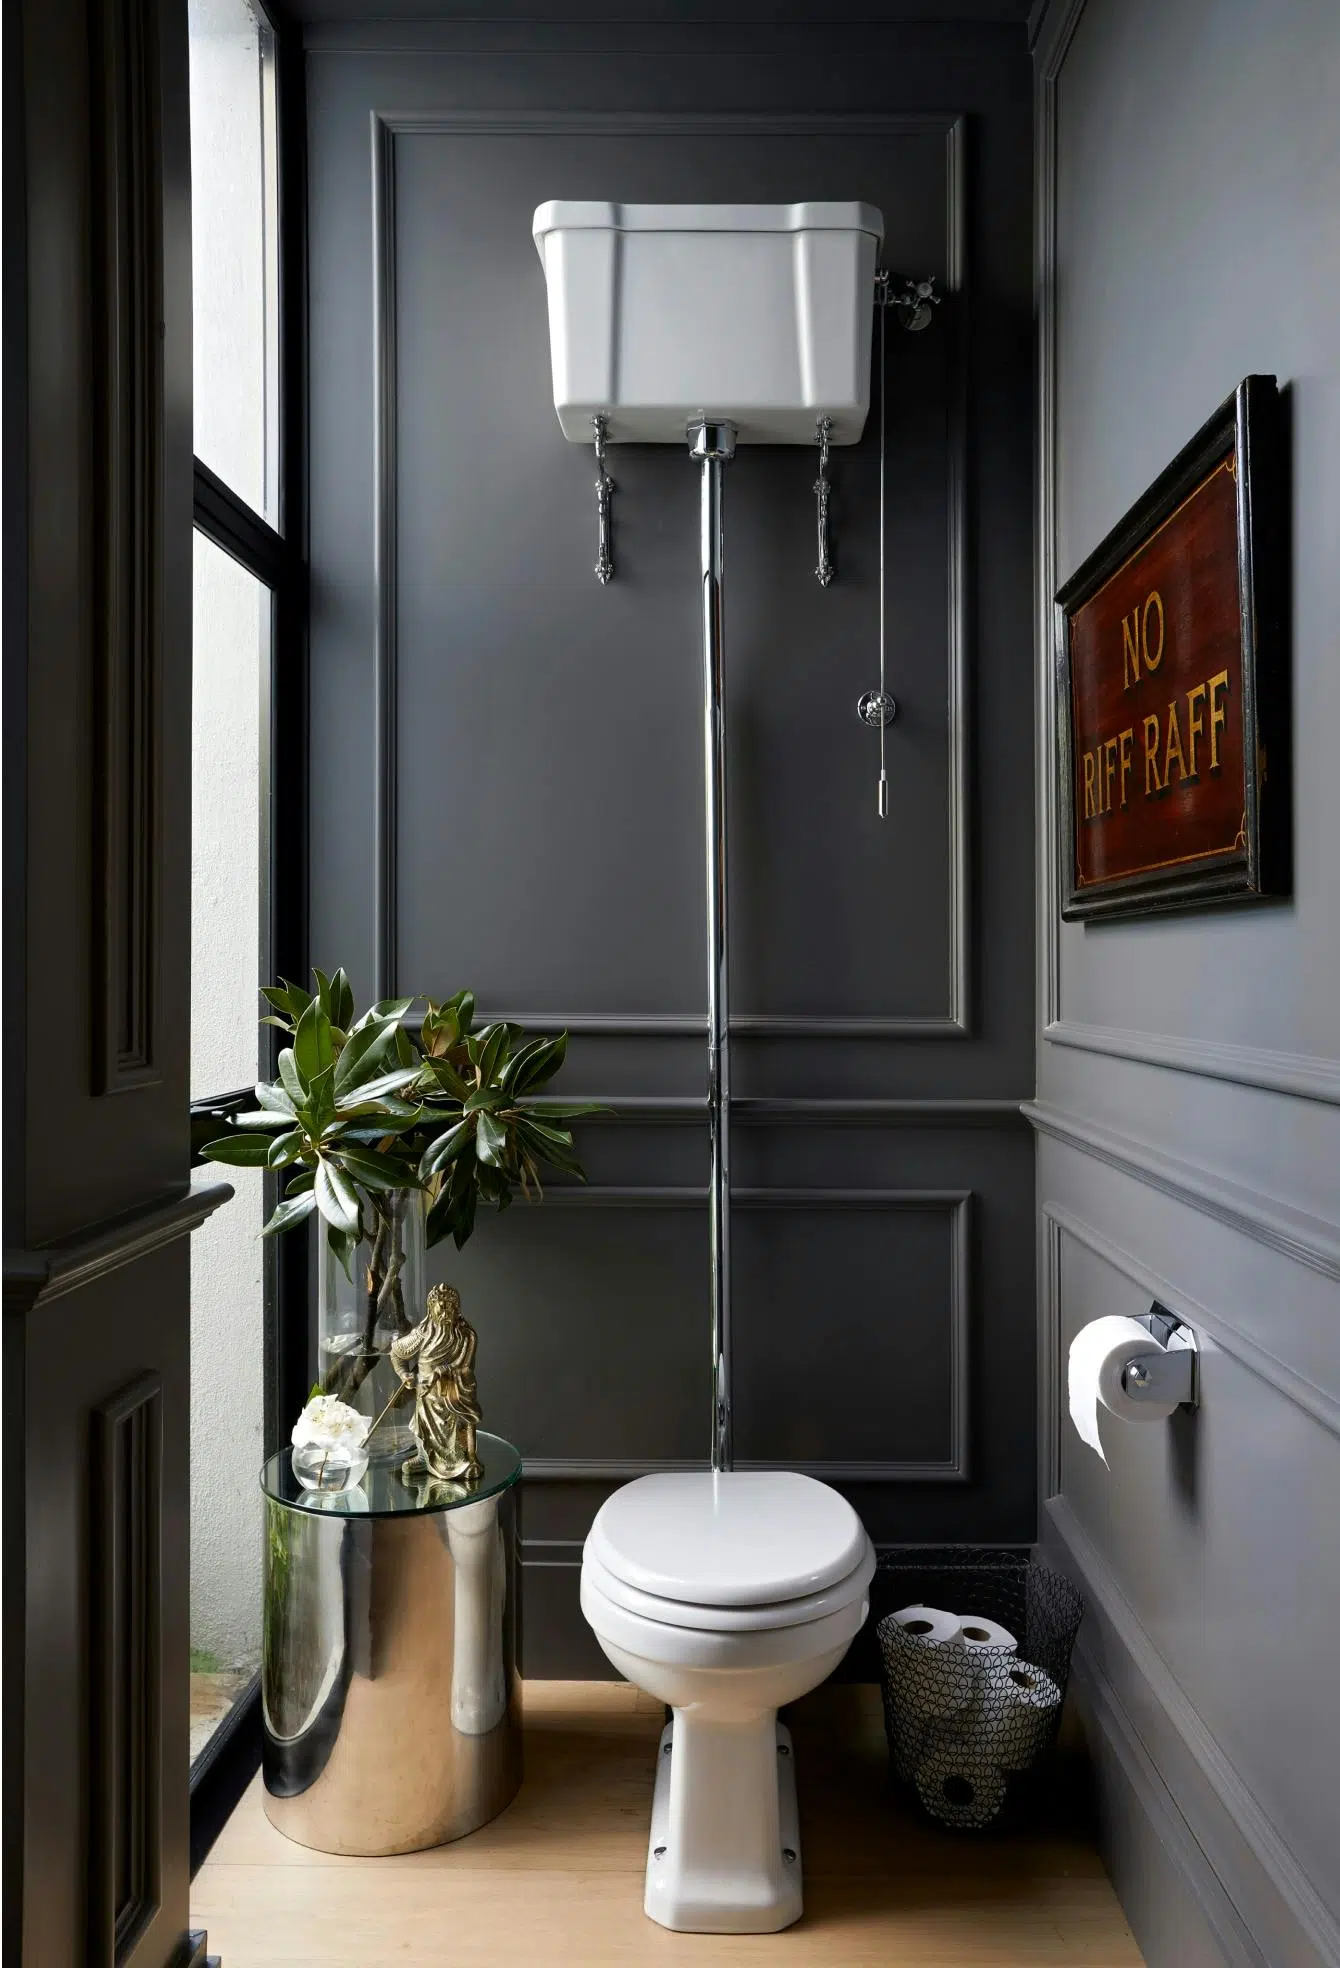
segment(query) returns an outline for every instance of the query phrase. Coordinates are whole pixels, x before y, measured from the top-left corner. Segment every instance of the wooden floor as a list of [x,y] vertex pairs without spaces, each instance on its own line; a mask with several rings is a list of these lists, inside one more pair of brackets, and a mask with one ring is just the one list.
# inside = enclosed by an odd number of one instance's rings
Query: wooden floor
[[623,1683],[529,1683],[525,1690],[526,1778],[516,1802],[492,1824],[456,1844],[399,1858],[341,1859],[305,1850],[274,1831],[263,1815],[257,1778],[192,1887],[192,1919],[227,1968],[429,1968],[598,1968],[608,1963],[827,1964],[853,1968],[1124,1968],[1141,1960],[1075,1805],[1060,1801],[1055,1822],[1025,1837],[939,1833],[889,1795],[877,1690],[852,1685],[823,1688],[792,1712],[801,1802],[806,1914],[797,1926],[775,1937],[671,1935],[645,1919],[641,1907],[651,1786],[662,1710]]

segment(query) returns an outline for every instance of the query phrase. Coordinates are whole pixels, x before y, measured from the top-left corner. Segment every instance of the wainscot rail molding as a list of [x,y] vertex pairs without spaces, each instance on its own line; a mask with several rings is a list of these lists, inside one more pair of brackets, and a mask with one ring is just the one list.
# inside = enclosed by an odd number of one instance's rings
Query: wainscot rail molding
[[1057,152],[1061,71],[1084,9],[1085,0],[1038,9],[1030,30],[1039,41],[1035,125],[1036,230],[1038,269],[1035,303],[1038,323],[1039,471],[1037,490],[1038,541],[1035,634],[1037,660],[1038,802],[1037,892],[1040,900],[1036,971],[1038,1014],[1042,1035],[1049,1043],[1312,1100],[1340,1104],[1340,1061],[1246,1045],[1188,1038],[1066,1019],[1061,1016],[1059,810],[1055,716],[1055,594],[1060,583],[1059,563],[1056,273],[1058,254]]
[[[951,343],[947,425],[948,541],[947,623],[949,900],[948,1007],[942,1015],[879,1017],[734,1015],[732,1034],[762,1038],[966,1038],[972,1035],[970,958],[971,758],[969,671],[969,515],[967,119],[954,114],[834,114],[461,110],[371,114],[374,412],[374,563],[376,646],[374,908],[375,998],[394,996],[398,950],[397,671],[397,386],[395,146],[396,135],[731,137],[808,136],[939,137],[946,150],[945,290],[956,302],[944,311]],[[562,1029],[602,1036],[705,1035],[706,1016],[572,1014],[517,1018],[537,1030]]]
[[51,1301],[131,1263],[194,1230],[235,1193],[230,1184],[197,1185],[184,1192],[141,1207],[100,1224],[75,1237],[34,1249],[9,1249],[3,1254],[6,1302],[30,1307]]
[[[787,1468],[827,1480],[908,1483],[943,1483],[968,1481],[970,1392],[969,1349],[973,1191],[956,1189],[915,1190],[895,1188],[787,1188],[735,1187],[731,1204],[740,1209],[832,1210],[944,1210],[949,1218],[950,1254],[949,1337],[950,1341],[949,1454],[942,1462],[822,1459],[797,1461],[736,1459],[737,1469]],[[546,1206],[640,1209],[706,1207],[708,1192],[705,1186],[575,1186],[546,1188]],[[525,1457],[523,1475],[529,1481],[627,1480],[646,1473],[708,1467],[707,1459],[682,1461]]]
[[1331,1104],[1340,1104],[1340,1061],[1314,1056],[1056,1019],[1044,1028],[1043,1036],[1051,1043]]
[[[1273,1894],[1322,1962],[1340,1961],[1340,1927],[1238,1770],[1227,1757],[1150,1638],[1118,1582],[1065,1498],[1054,1497],[1044,1505],[1051,1528],[1094,1602],[1161,1711],[1163,1725],[1170,1726],[1223,1817],[1222,1826],[1207,1822],[1191,1824],[1191,1831],[1226,1889],[1247,1858],[1262,1875],[1257,1885]],[[1268,1968],[1268,1958],[1247,1941],[1250,1951],[1241,1958]],[[1085,1644],[1085,1662],[1092,1673],[1092,1645]],[[1233,1896],[1240,1906],[1245,1895],[1237,1890]]]
[[[1049,1200],[1042,1205],[1043,1218],[1050,1227],[1050,1248],[1042,1276],[1048,1297],[1044,1316],[1056,1351],[1060,1328],[1059,1277],[1059,1239],[1062,1232],[1136,1284],[1144,1295],[1157,1300],[1333,1434],[1340,1436],[1340,1398],[1301,1374],[1219,1312],[1205,1306],[1064,1206]],[[1051,1441],[1053,1458],[1043,1500],[1059,1491],[1060,1372],[1054,1376],[1042,1409],[1042,1436]]]
[[[998,1125],[1024,1121],[1019,1099],[967,1098],[849,1098],[736,1096],[731,1099],[731,1117],[736,1124],[828,1127],[914,1125]],[[581,1127],[605,1124],[699,1125],[707,1122],[706,1096],[600,1094],[573,1092],[572,1104],[596,1103],[606,1111],[582,1117]]]
[[1040,1132],[1087,1153],[1122,1172],[1329,1277],[1340,1279],[1340,1226],[1255,1191],[1216,1172],[1167,1153],[1152,1144],[1082,1118],[1046,1102],[1023,1102],[1020,1113]]

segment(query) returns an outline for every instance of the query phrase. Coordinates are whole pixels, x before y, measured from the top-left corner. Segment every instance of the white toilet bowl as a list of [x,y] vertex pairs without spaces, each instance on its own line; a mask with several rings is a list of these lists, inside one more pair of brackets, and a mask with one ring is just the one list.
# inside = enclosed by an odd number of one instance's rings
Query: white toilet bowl
[[627,1485],[604,1504],[585,1543],[581,1606],[606,1655],[627,1679],[670,1706],[675,1716],[660,1740],[644,1909],[658,1923],[682,1932],[773,1932],[791,1924],[802,1911],[802,1880],[791,1742],[775,1711],[819,1684],[838,1665],[866,1616],[875,1553],[854,1511],[836,1492],[809,1478],[784,1471],[654,1475]]

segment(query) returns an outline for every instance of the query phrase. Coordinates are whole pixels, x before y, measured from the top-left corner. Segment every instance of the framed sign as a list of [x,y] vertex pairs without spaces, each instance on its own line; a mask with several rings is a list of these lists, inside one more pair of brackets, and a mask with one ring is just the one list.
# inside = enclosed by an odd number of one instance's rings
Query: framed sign
[[1286,894],[1291,880],[1288,666],[1284,639],[1287,488],[1279,395],[1274,377],[1248,377],[1056,595],[1064,918],[1123,916]]

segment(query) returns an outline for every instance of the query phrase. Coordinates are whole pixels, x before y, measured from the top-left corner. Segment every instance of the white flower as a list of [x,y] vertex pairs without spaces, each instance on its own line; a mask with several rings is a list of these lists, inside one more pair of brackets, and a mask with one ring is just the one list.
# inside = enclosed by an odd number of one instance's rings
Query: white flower
[[363,1448],[371,1426],[371,1419],[333,1395],[318,1395],[310,1399],[295,1423],[291,1438],[294,1447],[308,1447],[325,1450],[341,1448],[355,1454]]

